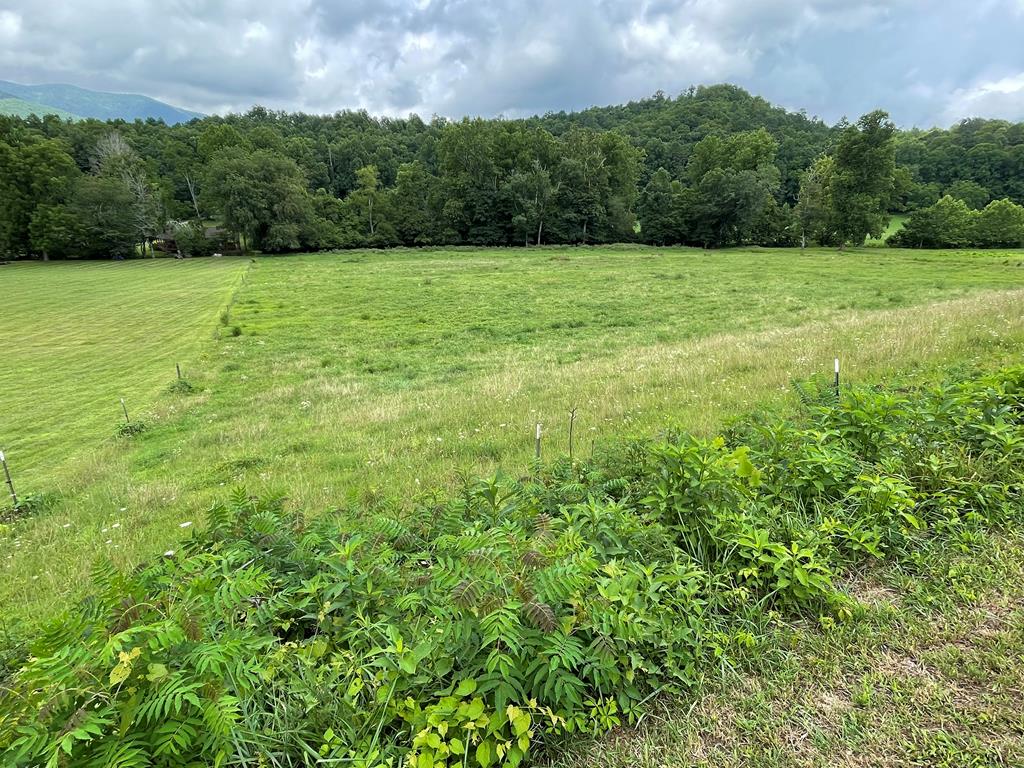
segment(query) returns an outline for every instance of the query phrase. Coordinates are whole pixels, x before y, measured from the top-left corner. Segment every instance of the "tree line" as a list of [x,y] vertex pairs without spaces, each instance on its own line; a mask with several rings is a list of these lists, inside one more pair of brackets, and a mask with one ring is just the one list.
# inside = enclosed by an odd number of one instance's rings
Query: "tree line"
[[0,119],[0,256],[51,258],[133,256],[154,240],[172,238],[187,256],[212,252],[209,228],[217,224],[245,247],[270,252],[371,246],[588,244],[636,240],[656,244],[682,243],[712,247],[739,245],[857,244],[883,230],[890,212],[914,212],[900,245],[935,245],[946,238],[919,234],[928,215],[944,221],[953,201],[971,211],[993,205],[984,226],[961,227],[955,240],[963,244],[1019,244],[1016,212],[1024,198],[1024,125],[970,119],[948,130],[900,132],[882,111],[832,126],[802,113],[788,112],[731,85],[694,88],[673,99],[660,94],[628,105],[546,115],[524,120],[373,118],[361,111],[319,116],[253,109],[243,115],[214,116],[170,127],[158,121],[62,121],[54,116]]

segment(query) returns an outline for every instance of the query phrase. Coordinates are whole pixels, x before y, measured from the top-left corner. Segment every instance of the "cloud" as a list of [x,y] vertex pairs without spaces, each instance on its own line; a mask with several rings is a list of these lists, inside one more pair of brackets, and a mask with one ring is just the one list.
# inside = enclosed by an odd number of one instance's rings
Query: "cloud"
[[181,106],[207,111],[244,110],[256,102],[274,108],[323,112],[355,107],[390,115],[524,115],[639,99],[659,90],[676,94],[692,84],[731,81],[782,105],[834,120],[882,107],[903,125],[946,123],[986,110],[1013,119],[1024,119],[1020,90],[1010,87],[1024,68],[1019,53],[1024,27],[1024,0],[934,3],[927,0],[460,0],[140,0],[77,0],[73,3],[5,0],[0,16],[0,77],[25,82],[68,82],[99,89],[143,92]]
[[5,10],[0,12],[0,40],[7,42],[13,41],[19,36],[22,25],[22,19],[20,14]]
[[954,90],[947,107],[946,116],[949,121],[954,121],[968,115],[982,115],[987,117],[1020,120],[1024,114],[1024,71],[1012,76],[1005,77],[992,81],[984,81],[968,87]]

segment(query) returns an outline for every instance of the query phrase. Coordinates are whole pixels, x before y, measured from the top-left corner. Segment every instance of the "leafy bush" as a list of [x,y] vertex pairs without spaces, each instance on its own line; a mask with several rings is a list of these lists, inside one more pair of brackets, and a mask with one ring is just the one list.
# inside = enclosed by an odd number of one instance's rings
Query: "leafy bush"
[[116,431],[116,437],[131,437],[142,433],[148,428],[145,422],[137,420],[133,420],[120,423]]
[[931,206],[913,212],[903,228],[888,240],[891,245],[907,247],[979,247],[986,248],[1021,247],[1024,243],[1024,207],[1006,199],[992,201],[982,210],[974,210],[963,200],[946,195]]
[[911,570],[923,547],[1020,519],[1024,474],[1024,367],[905,394],[854,388],[836,401],[810,405],[803,425],[755,419],[726,441],[674,433],[656,441],[622,444],[595,464],[559,461],[515,482],[501,477],[469,483],[451,500],[423,499],[408,513],[381,516],[354,509],[333,519],[306,520],[275,498],[255,499],[240,490],[211,510],[207,527],[164,558],[128,575],[103,562],[93,575],[97,593],[39,634],[11,677],[0,707],[0,747],[16,766],[312,765],[318,761],[363,766],[512,765],[570,735],[634,723],[653,694],[690,691],[712,664],[724,664],[753,642],[768,612],[827,613],[831,622],[849,617],[853,604],[833,585],[836,575],[869,559],[892,558]]
[[174,235],[177,246],[181,254],[187,257],[200,257],[211,256],[218,248],[217,242],[207,236],[202,222],[194,221],[182,221],[174,224]]
[[[25,518],[32,517],[41,513],[52,500],[48,494],[30,493],[19,495],[16,505],[12,500],[0,506],[0,523],[12,523]],[[0,484],[1,493],[7,489]]]
[[190,394],[196,391],[196,388],[187,380],[183,378],[177,378],[168,386],[167,391],[172,394]]

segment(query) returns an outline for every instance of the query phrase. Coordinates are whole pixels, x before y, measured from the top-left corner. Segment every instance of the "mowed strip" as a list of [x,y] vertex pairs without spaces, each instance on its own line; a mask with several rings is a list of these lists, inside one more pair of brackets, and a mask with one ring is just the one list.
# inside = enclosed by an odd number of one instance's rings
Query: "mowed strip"
[[31,488],[55,477],[71,458],[112,437],[121,416],[119,397],[125,397],[131,413],[143,418],[157,392],[174,381],[176,361],[188,366],[216,330],[218,312],[227,302],[249,262],[245,259],[155,260],[67,263],[16,263],[0,267],[0,294],[3,308],[0,335],[0,442],[20,480]]

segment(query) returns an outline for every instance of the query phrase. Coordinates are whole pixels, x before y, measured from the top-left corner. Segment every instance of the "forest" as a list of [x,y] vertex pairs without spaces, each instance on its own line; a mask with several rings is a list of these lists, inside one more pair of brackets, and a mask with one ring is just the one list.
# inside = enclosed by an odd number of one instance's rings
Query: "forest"
[[527,119],[376,118],[352,110],[324,116],[270,111],[257,105],[245,114],[206,117],[170,127],[159,121],[69,121],[55,117],[0,117],[0,256],[7,258],[120,258],[148,254],[154,241],[172,242],[177,255],[198,256],[236,246],[270,253],[344,248],[435,245],[510,246],[630,242],[718,247],[741,245],[845,247],[881,235],[892,213],[909,214],[907,225],[889,243],[909,247],[1016,247],[1024,244],[1024,124],[972,118],[947,129],[899,130],[881,110],[831,126],[818,119],[777,107],[733,85],[694,87],[674,98],[661,94],[626,105],[548,114]]

